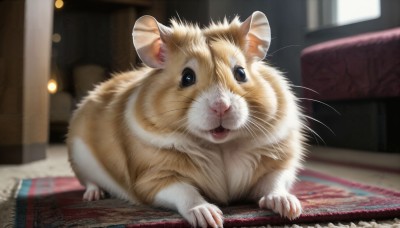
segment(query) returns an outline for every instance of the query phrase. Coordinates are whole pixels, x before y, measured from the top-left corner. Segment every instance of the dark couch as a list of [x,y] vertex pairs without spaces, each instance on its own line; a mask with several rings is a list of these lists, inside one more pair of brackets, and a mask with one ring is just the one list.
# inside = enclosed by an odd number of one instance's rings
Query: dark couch
[[315,101],[310,104],[309,114],[325,123],[334,131],[336,135],[332,134],[323,125],[315,123],[312,126],[325,141],[328,146],[332,146],[379,151],[400,151],[400,27],[388,30],[364,34],[330,41],[311,46],[303,50],[301,60],[303,85],[318,92],[318,94],[310,90],[304,90],[304,95],[306,99],[321,101],[331,106],[341,113],[341,116],[325,105]]

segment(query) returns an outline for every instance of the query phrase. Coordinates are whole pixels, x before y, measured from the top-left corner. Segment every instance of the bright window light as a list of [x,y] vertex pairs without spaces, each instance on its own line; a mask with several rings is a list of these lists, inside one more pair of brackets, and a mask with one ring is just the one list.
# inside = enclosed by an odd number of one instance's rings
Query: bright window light
[[337,24],[340,25],[348,24],[372,19],[379,18],[381,13],[380,6],[380,0],[337,0]]

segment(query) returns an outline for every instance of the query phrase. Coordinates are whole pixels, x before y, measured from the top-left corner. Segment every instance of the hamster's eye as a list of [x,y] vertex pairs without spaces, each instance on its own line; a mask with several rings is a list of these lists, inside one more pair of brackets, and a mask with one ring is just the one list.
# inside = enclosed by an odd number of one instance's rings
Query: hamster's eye
[[196,76],[194,71],[190,68],[186,68],[182,71],[181,86],[182,87],[187,87],[192,85],[196,83]]
[[235,66],[234,71],[234,75],[235,79],[239,82],[247,82],[247,78],[246,73],[243,67],[239,66]]

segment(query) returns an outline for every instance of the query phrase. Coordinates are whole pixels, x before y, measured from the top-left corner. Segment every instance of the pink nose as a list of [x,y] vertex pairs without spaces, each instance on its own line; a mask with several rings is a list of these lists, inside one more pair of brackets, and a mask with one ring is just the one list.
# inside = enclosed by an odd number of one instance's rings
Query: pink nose
[[227,113],[230,109],[230,105],[223,101],[217,101],[213,103],[210,108],[217,116],[221,117]]

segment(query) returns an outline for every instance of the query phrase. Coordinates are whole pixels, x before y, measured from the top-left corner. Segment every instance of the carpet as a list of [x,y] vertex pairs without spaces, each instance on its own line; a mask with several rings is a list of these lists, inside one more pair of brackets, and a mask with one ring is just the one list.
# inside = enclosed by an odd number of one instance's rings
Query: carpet
[[[51,177],[45,178],[26,179],[22,180],[16,193],[15,227],[62,227],[66,226],[111,227],[189,227],[179,214],[168,210],[151,208],[144,206],[133,206],[123,201],[111,198],[93,202],[82,202],[83,188],[75,177]],[[224,227],[245,226],[280,225],[286,224],[315,222],[347,221],[365,219],[382,219],[400,217],[400,193],[380,188],[360,184],[329,176],[305,169],[299,176],[299,180],[292,190],[302,203],[304,211],[300,218],[292,221],[282,218],[271,211],[259,209],[256,204],[249,204],[237,205],[221,208],[225,216]]]

